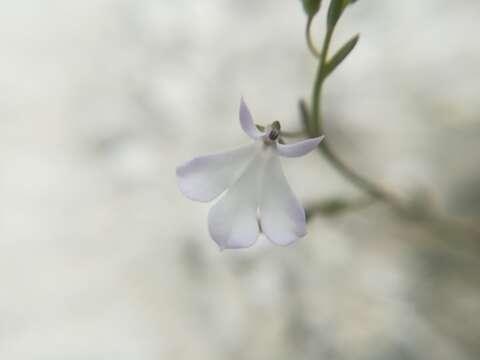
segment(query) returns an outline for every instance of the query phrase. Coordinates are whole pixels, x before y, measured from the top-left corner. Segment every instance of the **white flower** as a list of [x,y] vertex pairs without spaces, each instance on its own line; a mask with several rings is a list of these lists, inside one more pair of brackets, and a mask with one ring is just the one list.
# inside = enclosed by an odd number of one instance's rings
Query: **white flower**
[[323,137],[312,138],[295,143],[286,145],[278,142],[280,133],[278,123],[274,123],[262,132],[258,130],[246,105],[242,99],[240,105],[240,124],[245,133],[253,139],[254,143],[221,153],[197,157],[178,167],[176,173],[180,189],[185,196],[192,200],[206,202],[213,200],[227,190],[223,196],[211,209],[208,216],[209,233],[221,249],[244,248],[253,246],[261,231],[274,243],[280,245],[288,245],[306,234],[305,211],[293,194],[282,171],[279,155],[285,157],[298,157],[308,153],[318,146]]

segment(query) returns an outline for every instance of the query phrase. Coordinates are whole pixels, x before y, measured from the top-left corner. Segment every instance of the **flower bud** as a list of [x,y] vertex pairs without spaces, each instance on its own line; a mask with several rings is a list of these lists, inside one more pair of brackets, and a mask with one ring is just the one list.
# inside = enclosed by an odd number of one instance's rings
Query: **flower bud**
[[304,10],[309,17],[312,17],[319,11],[321,3],[321,0],[302,0]]

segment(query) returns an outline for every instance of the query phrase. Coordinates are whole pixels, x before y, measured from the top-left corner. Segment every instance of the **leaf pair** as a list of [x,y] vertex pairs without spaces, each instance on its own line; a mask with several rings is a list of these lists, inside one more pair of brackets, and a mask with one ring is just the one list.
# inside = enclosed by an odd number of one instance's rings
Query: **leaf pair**
[[[352,38],[343,46],[336,53],[332,58],[325,63],[325,70],[323,76],[325,78],[333,72],[338,65],[342,63],[345,58],[349,55],[356,45],[359,39],[359,35],[357,34]],[[327,33],[333,33],[335,27],[343,12],[347,6],[357,1],[355,0],[331,0],[329,6],[327,17]],[[314,17],[319,10],[322,2],[322,0],[302,0],[304,9],[310,19]]]

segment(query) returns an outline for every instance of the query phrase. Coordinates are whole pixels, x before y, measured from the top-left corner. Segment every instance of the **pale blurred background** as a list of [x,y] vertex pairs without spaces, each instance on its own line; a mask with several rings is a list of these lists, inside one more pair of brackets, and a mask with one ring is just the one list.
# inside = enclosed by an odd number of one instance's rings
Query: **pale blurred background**
[[[208,235],[206,218],[210,204],[193,203],[182,196],[175,183],[175,166],[196,155],[227,149],[247,142],[237,123],[238,102],[243,94],[260,124],[280,119],[284,128],[294,130],[300,127],[296,105],[300,96],[309,98],[315,67],[303,37],[305,18],[299,0],[252,0],[172,1],[162,0],[2,0],[0,10],[0,359],[17,360],[231,359],[460,360],[480,359],[480,239],[469,230],[433,227],[401,218],[383,203],[329,217],[320,215],[311,219],[308,236],[289,248],[275,247],[262,237],[252,250],[220,252]],[[480,43],[479,0],[406,0],[402,1],[360,0],[346,12],[333,42],[337,47],[358,31],[362,36],[357,48],[326,84],[326,132],[333,147],[354,168],[409,200],[423,199],[444,214],[480,224]],[[360,196],[317,154],[283,163],[292,188],[304,204],[337,197]],[[315,21],[315,39],[321,39],[324,17]]]

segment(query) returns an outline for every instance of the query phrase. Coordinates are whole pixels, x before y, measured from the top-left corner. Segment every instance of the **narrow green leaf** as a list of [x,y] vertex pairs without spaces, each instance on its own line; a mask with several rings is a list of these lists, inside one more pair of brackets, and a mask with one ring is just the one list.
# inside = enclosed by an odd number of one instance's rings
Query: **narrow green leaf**
[[359,34],[357,34],[346,43],[343,47],[339,49],[333,57],[327,62],[326,67],[326,76],[327,76],[333,72],[337,66],[341,64],[343,61],[350,53],[355,47],[359,39]]
[[345,0],[331,0],[327,16],[327,27],[332,30],[335,26],[342,13],[345,6],[344,3]]
[[324,216],[330,216],[330,217],[338,215],[345,211],[349,208],[350,204],[347,199],[335,198],[333,199],[329,199],[313,205],[312,206],[308,206],[305,208],[307,221],[315,214],[320,214]]
[[347,6],[352,4],[356,2],[358,0],[343,0],[343,8],[347,7]]
[[338,198],[334,198],[328,199],[309,205],[307,205],[305,209],[307,220],[308,222],[314,215],[319,214],[325,216],[337,216],[342,214],[348,211],[360,210],[369,206],[375,203],[376,199],[371,198],[369,197],[353,199],[342,198]]
[[358,0],[331,0],[327,16],[327,25],[330,30],[334,30],[333,29],[341,16],[344,10],[348,5],[352,4]]
[[322,0],[302,0],[304,10],[309,17],[312,17],[319,11],[321,3]]

